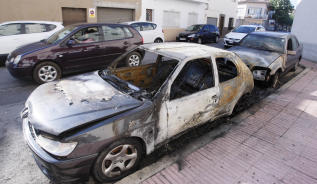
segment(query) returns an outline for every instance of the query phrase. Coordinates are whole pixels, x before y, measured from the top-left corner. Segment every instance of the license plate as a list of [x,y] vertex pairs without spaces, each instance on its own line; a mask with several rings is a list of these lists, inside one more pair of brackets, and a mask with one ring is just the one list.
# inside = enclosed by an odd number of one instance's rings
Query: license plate
[[180,38],[180,40],[184,41],[185,40],[187,39],[185,38]]

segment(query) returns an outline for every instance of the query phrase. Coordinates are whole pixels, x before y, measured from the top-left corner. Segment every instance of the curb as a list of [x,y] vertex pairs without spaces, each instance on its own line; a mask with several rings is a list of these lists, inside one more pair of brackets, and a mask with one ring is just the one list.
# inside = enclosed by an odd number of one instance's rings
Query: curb
[[[125,183],[134,184],[138,184],[144,181],[150,177],[156,174],[162,170],[175,163],[177,163],[180,168],[180,163],[184,157],[209,143],[223,133],[229,131],[233,126],[226,124],[221,126],[219,132],[219,129],[211,131],[190,143],[184,148],[176,153],[170,154],[172,155],[167,155],[160,159],[156,162],[126,177],[115,183],[116,184],[127,184]],[[306,75],[312,68],[306,68],[299,74],[295,77],[289,81],[276,91],[276,93],[280,93],[287,89],[291,86],[297,81]],[[236,123],[240,122],[252,114],[248,113],[248,109],[247,109],[230,119],[231,122]],[[266,99],[271,96],[270,94]],[[263,100],[266,98],[262,99]]]

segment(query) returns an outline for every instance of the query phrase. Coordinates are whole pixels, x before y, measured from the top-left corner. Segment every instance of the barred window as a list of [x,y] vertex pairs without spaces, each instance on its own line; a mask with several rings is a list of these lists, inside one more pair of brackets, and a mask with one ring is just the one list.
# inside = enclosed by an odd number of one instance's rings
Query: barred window
[[152,16],[153,10],[151,9],[146,9],[146,21],[148,21],[152,22],[153,20]]

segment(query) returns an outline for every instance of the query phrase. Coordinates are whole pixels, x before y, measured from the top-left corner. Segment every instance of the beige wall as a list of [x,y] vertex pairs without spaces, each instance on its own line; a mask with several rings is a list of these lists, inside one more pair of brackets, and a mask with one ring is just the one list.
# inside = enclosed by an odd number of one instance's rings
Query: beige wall
[[165,41],[176,41],[176,36],[178,36],[180,32],[182,32],[186,29],[178,28],[165,28],[167,29],[163,29],[164,33]]
[[5,21],[26,20],[36,20],[57,21],[62,22],[62,7],[81,8],[87,8],[87,22],[97,22],[97,17],[91,19],[88,15],[88,8],[96,8],[97,4],[106,7],[127,8],[131,8],[135,9],[135,17],[137,21],[141,14],[141,0],[0,0],[0,23]]

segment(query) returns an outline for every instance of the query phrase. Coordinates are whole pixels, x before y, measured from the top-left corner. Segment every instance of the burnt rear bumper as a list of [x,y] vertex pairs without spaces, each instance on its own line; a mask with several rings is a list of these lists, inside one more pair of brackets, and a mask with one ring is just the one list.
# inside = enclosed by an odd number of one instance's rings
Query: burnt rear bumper
[[54,182],[61,183],[77,183],[81,181],[88,181],[91,167],[95,160],[97,154],[90,155],[73,159],[57,159],[52,156],[40,147],[35,141],[32,135],[27,118],[23,118],[23,129],[24,137],[29,147],[33,153],[33,156],[38,166],[43,173],[45,175]]

